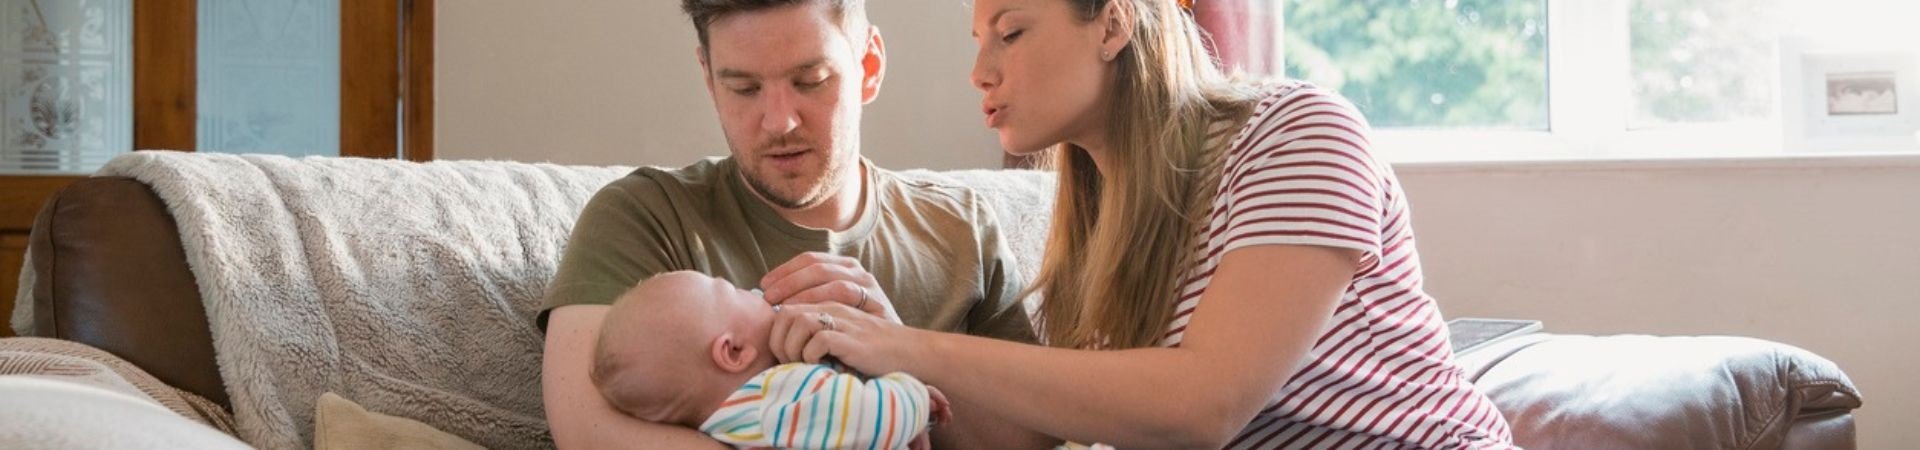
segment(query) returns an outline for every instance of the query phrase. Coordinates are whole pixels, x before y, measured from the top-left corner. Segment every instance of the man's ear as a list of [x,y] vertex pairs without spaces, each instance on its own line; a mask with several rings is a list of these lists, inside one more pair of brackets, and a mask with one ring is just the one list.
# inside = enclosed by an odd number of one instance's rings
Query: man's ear
[[876,99],[885,76],[886,68],[886,56],[884,42],[879,29],[875,26],[869,25],[866,35],[865,51],[862,52],[861,61],[863,72],[861,87],[862,103],[867,104]]
[[739,373],[747,369],[758,356],[756,348],[741,341],[731,332],[726,332],[714,339],[711,346],[712,357],[716,365],[728,373]]
[[1103,61],[1111,61],[1115,58],[1131,43],[1136,23],[1132,3],[1121,1],[1108,2],[1101,15],[1097,20],[1103,23],[1101,39],[1099,44],[1103,57]]

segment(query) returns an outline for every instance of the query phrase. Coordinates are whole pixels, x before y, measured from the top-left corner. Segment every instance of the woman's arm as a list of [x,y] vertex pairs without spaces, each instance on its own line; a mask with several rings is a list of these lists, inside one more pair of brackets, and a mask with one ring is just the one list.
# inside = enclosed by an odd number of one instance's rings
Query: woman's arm
[[542,379],[545,409],[555,445],[562,449],[628,448],[640,444],[653,448],[689,448],[726,449],[724,445],[695,430],[676,426],[651,423],[625,416],[609,406],[587,377],[593,347],[603,318],[610,307],[603,305],[572,305],[554,309],[550,314],[545,344]]
[[1232,250],[1224,256],[1178,348],[1150,348],[1115,351],[1088,351],[1048,348],[966,336],[922,331],[854,318],[857,313],[841,308],[796,309],[784,315],[831,313],[840,321],[835,330],[819,332],[809,343],[807,357],[829,353],[855,368],[871,372],[906,371],[958,397],[991,406],[998,415],[1048,434],[1080,442],[1099,442],[1121,447],[1219,448],[1235,436],[1297,369],[1326,324],[1360,260],[1360,251],[1317,246],[1265,245]]

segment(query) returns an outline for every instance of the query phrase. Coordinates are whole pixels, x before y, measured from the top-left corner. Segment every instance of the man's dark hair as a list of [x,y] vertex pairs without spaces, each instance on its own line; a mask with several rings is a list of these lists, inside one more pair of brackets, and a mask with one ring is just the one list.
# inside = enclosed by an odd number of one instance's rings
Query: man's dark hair
[[[825,3],[836,16],[843,32],[851,36],[864,36],[865,12],[865,0],[682,0],[682,9],[691,18],[696,30],[700,46],[704,49],[709,46],[709,28],[712,23],[731,14],[755,11],[821,2]],[[864,45],[863,39],[852,43],[857,46]]]

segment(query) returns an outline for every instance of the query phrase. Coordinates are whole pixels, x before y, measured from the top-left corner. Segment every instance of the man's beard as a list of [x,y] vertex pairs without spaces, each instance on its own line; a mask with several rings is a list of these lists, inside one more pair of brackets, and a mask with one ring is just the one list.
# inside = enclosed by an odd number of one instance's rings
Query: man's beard
[[[799,192],[784,192],[777,188],[776,180],[772,180],[756,169],[760,165],[741,165],[741,174],[747,185],[768,202],[783,209],[801,209],[818,205],[838,191],[845,180],[844,172],[845,164],[843,159],[836,157],[838,152],[827,152],[822,147],[810,145],[817,157],[823,158],[824,163],[822,171],[815,183],[800,186]],[[759,154],[765,154],[767,149],[780,147],[788,143],[802,140],[791,135],[773,141],[763,147]]]

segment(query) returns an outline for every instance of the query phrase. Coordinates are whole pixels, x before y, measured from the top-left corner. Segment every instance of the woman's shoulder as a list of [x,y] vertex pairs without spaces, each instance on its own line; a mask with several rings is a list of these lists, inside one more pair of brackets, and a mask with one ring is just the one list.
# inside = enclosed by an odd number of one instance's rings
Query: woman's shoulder
[[1284,79],[1260,82],[1255,87],[1258,97],[1250,111],[1250,117],[1244,124],[1246,128],[1274,127],[1285,123],[1292,119],[1307,115],[1326,116],[1364,124],[1365,120],[1349,100],[1334,90],[1324,88],[1302,80]]
[[1352,104],[1337,92],[1297,80],[1268,82],[1258,87],[1261,93],[1237,128],[1228,150],[1229,162],[1253,163],[1251,156],[1273,156],[1285,147],[1296,151],[1288,153],[1335,153],[1366,164],[1371,158],[1368,138],[1370,125]]

